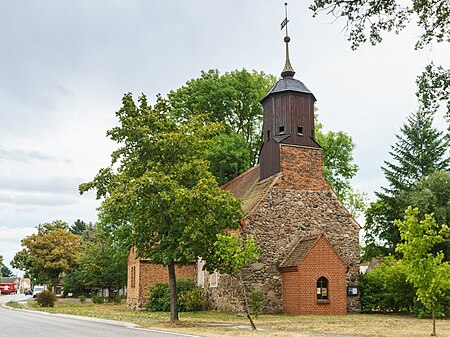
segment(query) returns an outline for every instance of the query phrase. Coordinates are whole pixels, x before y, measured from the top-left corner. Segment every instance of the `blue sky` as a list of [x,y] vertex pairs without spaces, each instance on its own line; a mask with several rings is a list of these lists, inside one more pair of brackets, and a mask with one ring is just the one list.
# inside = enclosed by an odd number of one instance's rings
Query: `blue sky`
[[[31,233],[36,225],[58,219],[71,223],[78,218],[95,222],[98,204],[92,193],[80,196],[77,190],[80,183],[90,180],[100,168],[109,164],[109,156],[115,145],[105,137],[105,131],[115,124],[114,112],[118,110],[124,93],[131,92],[137,97],[143,91],[152,101],[157,93],[166,94],[169,90],[178,88],[188,80],[199,76],[201,70],[216,68],[222,72],[245,68],[279,75],[284,65],[283,33],[278,27],[284,16],[284,1],[254,0],[242,1],[108,0],[0,1],[0,212],[0,253],[8,263],[20,246],[20,239]],[[450,68],[450,48],[436,45],[421,51],[414,51],[414,45],[419,33],[414,25],[397,36],[386,33],[384,43],[375,47],[367,45],[353,52],[342,30],[344,21],[332,22],[334,18],[323,16],[313,19],[307,7],[309,0],[289,4],[291,62],[296,72],[296,77],[304,82],[316,97],[320,120],[326,129],[346,131],[356,142],[355,159],[361,170],[352,182],[356,189],[367,192],[371,198],[384,182],[380,167],[385,159],[389,159],[388,152],[402,123],[417,108],[414,79],[431,59]]]

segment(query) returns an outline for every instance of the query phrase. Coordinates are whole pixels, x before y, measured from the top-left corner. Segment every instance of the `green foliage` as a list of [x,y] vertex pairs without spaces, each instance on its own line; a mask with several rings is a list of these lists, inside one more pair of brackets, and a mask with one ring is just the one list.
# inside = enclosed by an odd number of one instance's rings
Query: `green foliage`
[[206,304],[206,300],[203,296],[201,288],[197,287],[195,287],[182,293],[179,298],[180,306],[181,308],[185,308],[185,310],[189,312],[196,311],[201,311],[205,308]]
[[366,213],[366,222],[365,229],[367,242],[373,244],[380,239],[391,254],[395,254],[395,247],[400,241],[400,235],[397,228],[394,224],[394,220],[403,218],[404,210],[410,205],[414,205],[414,198],[410,193],[419,182],[435,172],[441,170],[447,170],[450,166],[450,158],[446,152],[450,143],[447,136],[432,126],[434,115],[427,113],[419,112],[407,118],[407,123],[402,126],[400,135],[397,135],[397,142],[390,153],[394,161],[385,163],[385,167],[382,168],[390,187],[382,187],[383,193],[377,193],[378,200],[370,205]]
[[120,295],[118,294],[114,294],[116,295],[112,295],[108,296],[108,302],[113,303],[120,304],[122,301],[122,299]]
[[81,303],[85,303],[86,299],[86,296],[82,295],[78,296],[78,298]]
[[5,277],[13,277],[13,274],[11,270],[5,265],[3,265],[0,269],[0,276]]
[[56,295],[50,291],[48,290],[46,290],[36,295],[36,302],[42,307],[53,307],[57,300]]
[[350,188],[349,180],[358,172],[358,166],[353,163],[353,152],[355,145],[352,140],[352,138],[342,131],[337,132],[329,131],[325,133],[322,131],[323,127],[320,123],[316,123],[316,141],[323,147],[324,174],[327,180],[331,185],[338,196],[342,199],[344,195]]
[[[445,318],[450,317],[450,289],[446,289],[442,294],[438,296],[437,302],[435,308],[435,313],[436,317]],[[420,318],[432,318],[432,310],[428,309],[419,301],[415,299],[414,303],[413,310],[414,315],[416,315]]]
[[101,207],[102,222],[113,225],[117,228],[125,228],[128,233],[128,240],[125,245],[135,245],[137,256],[148,258],[154,263],[169,266],[169,277],[172,281],[173,289],[171,320],[177,320],[175,288],[175,274],[172,268],[175,260],[180,265],[188,264],[200,257],[214,264],[216,235],[230,229],[237,229],[242,216],[241,203],[227,191],[220,189],[212,174],[208,171],[208,162],[204,161],[205,149],[209,148],[220,131],[219,124],[208,122],[201,114],[177,121],[172,118],[168,111],[167,102],[158,97],[155,107],[148,105],[145,96],[140,97],[138,107],[129,93],[123,97],[123,107],[116,113],[120,124],[106,133],[121,146],[112,153],[112,166],[101,169],[92,182],[80,185],[81,192],[96,188],[98,198],[104,198]]
[[406,268],[408,275],[408,279],[415,287],[418,300],[423,304],[425,308],[432,311],[433,319],[433,335],[435,335],[435,320],[436,306],[439,300],[450,288],[450,266],[449,262],[443,262],[444,254],[441,252],[434,253],[436,244],[443,242],[445,238],[450,235],[450,230],[448,226],[443,224],[440,230],[434,219],[433,215],[426,214],[424,220],[419,221],[419,212],[417,208],[413,209],[410,206],[406,211],[404,221],[396,220],[396,224],[399,228],[403,242],[397,245],[397,250],[403,254],[403,262]]
[[225,133],[221,134],[214,139],[214,142],[207,153],[206,158],[210,163],[210,169],[214,174],[219,184],[219,185],[223,185],[251,167],[252,162],[251,157],[251,152],[243,136],[231,130],[229,134]]
[[216,270],[220,272],[235,276],[247,263],[256,260],[259,256],[260,252],[260,248],[254,241],[252,235],[249,235],[246,240],[235,235],[216,234],[217,239],[214,243],[215,252],[214,257],[211,261],[206,260],[204,268],[210,272],[214,272]]
[[79,277],[78,280],[86,289],[100,289],[117,290],[125,286],[127,281],[127,261],[128,251],[111,237],[101,226],[91,231],[89,239],[84,239],[81,244],[80,253],[77,260]]
[[418,97],[420,109],[425,112],[432,114],[436,113],[440,107],[441,103],[445,101],[447,110],[446,115],[447,119],[450,123],[450,70],[443,68],[432,63],[427,65],[424,71],[420,74],[416,80],[417,88],[416,96]]
[[266,94],[276,80],[274,76],[255,71],[249,72],[244,69],[225,73],[221,75],[218,70],[203,71],[200,77],[189,81],[182,87],[169,93],[168,100],[171,112],[178,119],[188,119],[199,114],[205,114],[208,121],[220,123],[225,126],[225,133],[236,140],[234,134],[240,135],[245,142],[246,146],[227,158],[233,162],[224,163],[223,156],[209,158],[213,160],[211,167],[215,175],[220,181],[223,177],[222,171],[228,171],[230,166],[237,166],[237,174],[242,173],[245,169],[254,165],[258,156],[261,142],[262,107],[259,102]]
[[[197,288],[192,279],[179,279],[177,282],[178,293],[177,293],[179,304],[179,311],[185,312],[186,311],[194,311],[199,310],[203,307],[204,301],[201,297],[201,289]],[[161,311],[168,312],[170,309],[170,291],[168,283],[155,283],[148,292],[149,300],[145,308],[149,311]]]
[[416,289],[419,301],[423,303],[426,308],[431,309],[436,303],[438,298],[445,290],[450,288],[448,275],[450,275],[450,264],[442,261],[444,256],[442,252],[433,253],[435,245],[441,242],[450,235],[449,226],[443,225],[439,231],[433,216],[426,214],[424,220],[420,221],[418,217],[419,213],[418,208],[412,209],[410,206],[406,211],[406,215],[403,221],[397,220],[396,225],[400,228],[401,237],[405,242],[397,245],[397,250],[403,253],[403,263],[405,264],[408,274],[408,279],[412,282]]
[[346,29],[348,33],[348,39],[352,44],[352,48],[355,49],[368,40],[374,45],[382,41],[382,32],[386,31],[398,33],[405,28],[410,21],[412,16],[417,17],[417,26],[421,30],[421,34],[416,44],[416,48],[422,48],[434,41],[441,42],[450,42],[450,5],[447,1],[413,0],[408,3],[404,1],[394,0],[385,0],[381,1],[363,0],[346,1],[336,0],[314,0],[310,8],[314,12],[314,16],[323,11],[337,18],[344,18],[346,21]]
[[95,295],[93,296],[92,297],[92,302],[95,304],[103,304],[104,302],[104,298],[103,296]]
[[74,266],[79,251],[80,237],[68,231],[69,227],[67,223],[60,221],[52,221],[54,222],[42,224],[37,227],[37,234],[33,234],[24,238],[21,242],[24,249],[16,254],[12,262],[13,267],[28,271],[35,277],[43,277],[49,279],[54,288],[60,281],[61,275],[69,270]]
[[360,276],[361,298],[362,312],[367,313],[387,313],[392,312],[396,313],[403,312],[411,312],[414,303],[415,291],[411,283],[407,281],[407,272],[405,267],[401,261],[398,262],[391,258],[388,258],[380,265]]
[[252,313],[257,317],[261,314],[264,302],[263,301],[263,295],[260,291],[253,289],[252,289],[250,293],[250,304],[252,309]]

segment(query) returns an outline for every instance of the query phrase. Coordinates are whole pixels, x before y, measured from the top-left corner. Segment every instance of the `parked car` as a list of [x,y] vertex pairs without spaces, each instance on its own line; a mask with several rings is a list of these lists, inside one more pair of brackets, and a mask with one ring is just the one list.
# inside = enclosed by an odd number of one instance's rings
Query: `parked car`
[[46,290],[45,286],[40,286],[36,285],[35,287],[34,285],[33,292],[33,297],[35,297],[40,293],[41,293]]
[[33,295],[33,293],[31,289],[27,290],[26,290],[24,294],[27,295]]

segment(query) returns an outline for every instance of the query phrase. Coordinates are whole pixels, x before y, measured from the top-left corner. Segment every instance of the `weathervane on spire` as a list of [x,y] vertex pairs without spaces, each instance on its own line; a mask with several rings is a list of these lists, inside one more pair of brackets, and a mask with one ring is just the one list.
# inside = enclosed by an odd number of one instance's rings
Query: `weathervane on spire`
[[289,57],[289,49],[288,45],[290,41],[290,37],[288,35],[288,22],[289,22],[287,14],[287,1],[285,4],[285,18],[281,23],[281,30],[286,27],[286,36],[284,37],[284,41],[286,44],[286,59],[284,68],[281,74],[282,78],[289,77],[293,77],[295,73],[291,65]]

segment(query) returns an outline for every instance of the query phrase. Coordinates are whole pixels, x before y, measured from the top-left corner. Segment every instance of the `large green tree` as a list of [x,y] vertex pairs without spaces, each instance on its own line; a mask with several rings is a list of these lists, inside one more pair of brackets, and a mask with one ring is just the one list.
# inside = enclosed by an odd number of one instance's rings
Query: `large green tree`
[[[221,123],[224,127],[223,134],[214,144],[215,153],[208,158],[211,162],[211,169],[221,183],[227,181],[256,164],[261,144],[262,120],[263,110],[260,101],[265,95],[276,80],[274,76],[254,71],[250,72],[244,69],[221,74],[216,70],[203,71],[199,78],[192,79],[180,88],[169,93],[167,99],[171,114],[179,120],[183,120],[199,114],[204,114],[208,121]],[[240,146],[230,153],[228,140]]]
[[394,221],[403,217],[404,210],[414,202],[408,195],[413,190],[414,186],[434,172],[442,170],[447,170],[450,166],[450,159],[447,153],[449,142],[447,135],[433,126],[434,114],[420,111],[408,117],[407,121],[400,130],[401,133],[397,135],[397,141],[390,152],[393,162],[385,161],[385,165],[382,169],[389,186],[382,188],[382,192],[376,193],[378,200],[370,205],[366,213],[365,238],[368,245],[373,247],[381,245],[380,249],[374,249],[371,254],[387,253],[394,254],[396,245],[400,242],[400,234]]
[[42,277],[46,278],[50,281],[54,291],[61,280],[62,275],[73,267],[77,256],[79,252],[80,237],[70,232],[68,224],[62,221],[57,220],[50,223],[41,224],[37,226],[37,233],[24,238],[21,242],[24,249],[16,254],[12,262],[13,267],[28,271],[35,277]]
[[444,256],[442,251],[435,253],[434,249],[437,244],[441,243],[444,239],[450,235],[450,231],[448,226],[444,225],[439,230],[433,215],[426,214],[424,220],[420,221],[418,216],[419,212],[417,208],[413,209],[410,206],[406,211],[406,215],[403,221],[397,219],[396,224],[399,228],[403,242],[397,245],[397,250],[403,254],[403,261],[408,273],[408,280],[415,286],[418,299],[426,308],[432,310],[433,320],[433,330],[432,335],[436,336],[435,317],[435,308],[440,296],[443,295],[444,291],[450,289],[450,266],[449,262],[443,262]]
[[214,177],[208,169],[208,162],[204,161],[205,153],[220,130],[220,126],[207,120],[200,115],[189,116],[175,121],[169,113],[167,102],[159,98],[154,107],[148,104],[144,95],[139,98],[139,105],[135,104],[131,94],[126,94],[123,99],[123,106],[116,114],[119,120],[119,125],[108,131],[106,135],[119,144],[119,148],[112,153],[112,163],[110,167],[101,169],[92,182],[80,185],[81,192],[96,188],[98,198],[104,198],[101,207],[102,218],[120,228],[123,224],[129,231],[129,243],[135,246],[138,257],[147,258],[154,263],[161,264],[168,267],[171,300],[170,321],[178,321],[178,309],[175,266],[188,264],[200,257],[206,261],[206,269],[217,268],[215,255],[216,251],[214,244],[217,240],[217,234],[224,234],[226,230],[238,229],[242,214],[240,202],[227,191],[220,189]]

